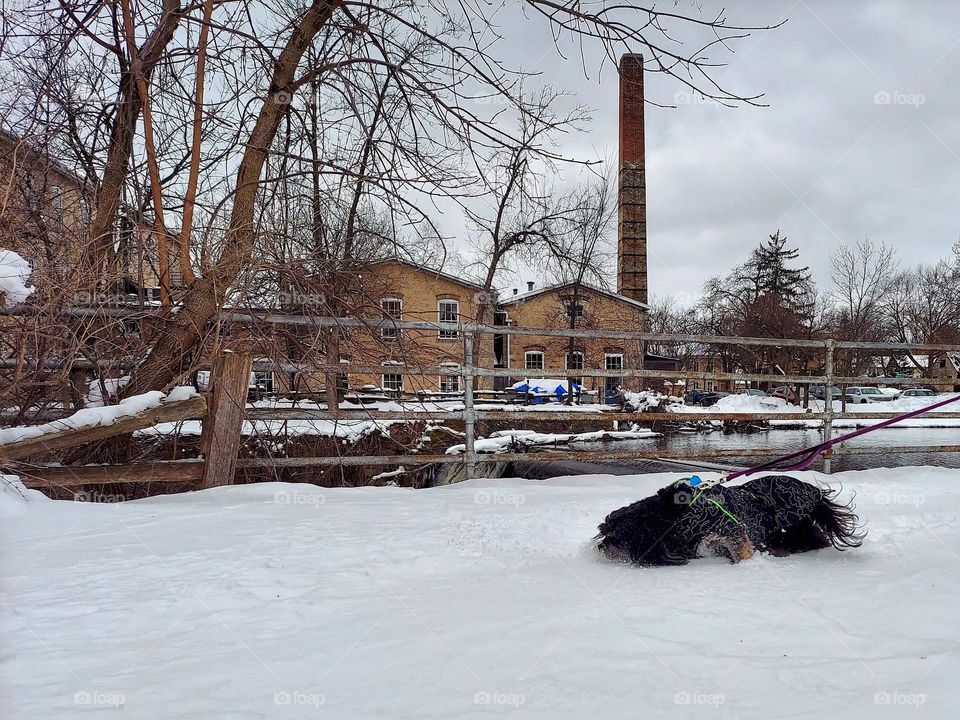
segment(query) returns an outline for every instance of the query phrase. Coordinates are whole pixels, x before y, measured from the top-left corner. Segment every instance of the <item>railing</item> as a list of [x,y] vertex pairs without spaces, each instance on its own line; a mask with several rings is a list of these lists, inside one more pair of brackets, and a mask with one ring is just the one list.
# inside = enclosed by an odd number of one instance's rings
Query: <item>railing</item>
[[[960,352],[960,346],[945,344],[864,343],[847,341],[677,335],[586,329],[524,328],[501,326],[243,313],[231,312],[224,316],[226,322],[307,325],[319,327],[384,327],[435,332],[442,330],[457,332],[463,341],[463,362],[458,368],[447,365],[415,366],[389,365],[390,374],[460,376],[463,381],[462,409],[381,411],[372,409],[241,408],[249,357],[235,363],[229,373],[224,372],[222,358],[213,375],[213,408],[204,425],[205,465],[174,477],[178,470],[165,467],[163,477],[150,475],[160,463],[136,463],[124,466],[86,466],[82,473],[67,467],[32,468],[33,478],[56,477],[65,485],[70,477],[96,482],[181,481],[203,477],[204,486],[232,482],[233,469],[326,466],[463,464],[465,478],[475,477],[482,459],[498,462],[517,460],[623,460],[649,458],[680,460],[746,457],[773,457],[783,453],[769,448],[671,451],[634,449],[623,451],[596,450],[478,453],[476,449],[477,422],[519,420],[529,423],[550,420],[575,420],[583,423],[621,421],[652,422],[715,420],[821,420],[823,439],[830,439],[836,419],[886,419],[898,414],[880,410],[850,413],[841,401],[841,412],[835,412],[832,401],[825,401],[822,413],[725,413],[707,410],[681,413],[605,411],[585,412],[558,405],[556,409],[531,411],[477,408],[477,379],[495,377],[550,378],[618,378],[633,380],[685,380],[774,383],[778,385],[824,385],[824,398],[831,397],[832,386],[861,385],[916,385],[916,378],[844,376],[833,374],[837,351],[854,350],[892,353],[919,352]],[[693,343],[705,347],[728,345],[804,349],[823,353],[822,374],[808,375],[645,369],[641,349],[639,367],[619,370],[593,369],[566,369],[489,368],[474,364],[476,340],[486,334],[584,339],[605,339],[660,343]],[[363,455],[308,457],[237,458],[241,415],[251,420],[350,420],[463,421],[465,450],[461,455],[408,453],[399,455]],[[960,452],[960,445],[919,445],[902,447],[839,447],[833,455],[852,455],[882,453]],[[328,373],[328,378],[345,371],[342,365],[274,363],[273,368],[291,371],[304,370]],[[385,367],[350,365],[350,374],[381,374]],[[925,418],[960,420],[960,412],[935,412]],[[824,455],[824,472],[831,472],[831,453]],[[219,453],[217,461],[211,464],[211,452]],[[130,314],[113,310],[109,314]]]
[[[492,461],[531,460],[616,460],[670,457],[674,459],[737,457],[772,457],[783,453],[769,448],[740,450],[708,449],[692,451],[635,450],[623,451],[595,450],[481,454],[475,448],[477,421],[523,420],[529,423],[546,420],[575,420],[583,422],[637,421],[648,422],[714,420],[821,420],[824,441],[831,438],[835,419],[888,419],[899,413],[876,411],[846,413],[846,385],[917,385],[917,378],[845,376],[833,374],[837,350],[861,350],[891,353],[922,352],[960,352],[958,344],[917,344],[766,338],[674,335],[608,330],[539,328],[344,318],[232,313],[227,317],[229,321],[340,327],[396,328],[402,330],[457,331],[463,339],[463,361],[459,369],[444,365],[410,367],[390,365],[390,374],[460,376],[463,381],[463,409],[443,411],[409,410],[398,411],[274,409],[248,412],[248,417],[260,419],[401,420],[463,420],[465,450],[462,455],[419,454],[335,457],[259,458],[241,459],[238,467],[307,467],[313,465],[367,465],[464,463],[466,478],[475,477],[482,455]],[[754,382],[794,385],[824,385],[824,396],[830,398],[833,385],[841,388],[841,412],[835,412],[832,401],[825,401],[822,413],[724,413],[707,411],[693,413],[607,412],[588,413],[566,409],[529,411],[476,409],[476,379],[493,377],[530,378],[607,378]],[[729,345],[806,349],[823,352],[823,375],[801,375],[657,370],[643,368],[643,352],[639,353],[641,367],[618,370],[594,369],[567,369],[489,368],[473,364],[476,337],[486,334],[585,339],[606,339],[664,343],[695,343],[704,347]],[[831,472],[831,456],[885,453],[960,452],[960,445],[922,445],[901,447],[842,447],[824,454],[824,472]],[[276,369],[344,372],[343,366],[277,364]],[[349,365],[350,374],[381,374],[384,367]],[[923,416],[930,419],[960,419],[960,412],[936,412]]]

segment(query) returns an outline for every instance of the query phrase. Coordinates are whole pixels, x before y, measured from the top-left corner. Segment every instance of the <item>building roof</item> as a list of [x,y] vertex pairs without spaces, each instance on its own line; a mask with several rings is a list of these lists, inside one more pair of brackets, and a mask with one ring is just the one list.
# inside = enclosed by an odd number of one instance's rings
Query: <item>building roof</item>
[[396,264],[464,286],[474,290],[483,290],[482,286],[475,282],[468,280],[463,277],[454,276],[437,269],[398,258],[385,258],[371,262],[371,266],[387,264]]
[[[541,295],[559,291],[571,287],[577,283],[571,282],[566,283],[559,283],[542,287],[531,291],[510,296],[500,301],[500,305],[506,306],[522,302]],[[649,310],[649,306],[639,301],[617,293],[606,290],[585,282],[579,282],[580,286],[594,293],[627,303],[640,309]]]
[[42,161],[66,180],[72,183],[78,188],[83,189],[87,184],[81,176],[54,157],[38,148],[29,138],[21,137],[12,132],[0,127],[0,146],[5,145],[12,151],[18,152],[29,157],[30,162]]

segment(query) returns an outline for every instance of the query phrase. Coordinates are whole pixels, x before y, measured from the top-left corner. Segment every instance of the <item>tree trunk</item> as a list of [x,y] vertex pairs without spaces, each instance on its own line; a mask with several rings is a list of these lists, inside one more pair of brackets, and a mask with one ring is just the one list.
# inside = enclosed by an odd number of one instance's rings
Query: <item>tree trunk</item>
[[[101,181],[95,199],[88,235],[89,241],[83,259],[77,266],[90,274],[83,284],[92,288],[100,278],[113,245],[113,227],[119,211],[121,196],[133,148],[137,123],[144,103],[135,76],[135,66],[131,63],[124,71],[120,80],[117,116],[111,130],[109,149]],[[174,35],[183,15],[178,0],[163,0],[163,12],[157,26],[139,51],[139,71],[148,83],[154,69]]]
[[131,395],[165,387],[175,377],[182,357],[191,353],[200,341],[205,327],[216,315],[230,288],[249,261],[255,242],[255,204],[259,181],[271,145],[289,106],[295,86],[295,75],[302,56],[341,2],[337,0],[316,0],[291,32],[284,48],[275,63],[270,85],[238,169],[232,210],[222,252],[216,263],[186,291],[181,308],[175,318],[163,331],[144,363],[134,370],[125,393]]

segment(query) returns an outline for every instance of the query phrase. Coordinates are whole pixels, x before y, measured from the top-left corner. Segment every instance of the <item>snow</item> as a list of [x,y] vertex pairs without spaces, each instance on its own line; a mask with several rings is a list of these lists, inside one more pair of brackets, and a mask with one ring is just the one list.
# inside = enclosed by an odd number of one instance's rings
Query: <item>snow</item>
[[[328,489],[300,484],[243,485],[122,503],[22,502],[24,512],[0,523],[3,649],[0,670],[0,717],[22,720],[115,716],[130,719],[363,718],[473,720],[500,714],[526,720],[601,718],[798,718],[859,720],[951,718],[960,714],[960,614],[951,611],[960,592],[960,470],[900,468],[839,474],[830,479],[848,498],[853,492],[870,533],[863,548],[842,553],[831,549],[784,558],[759,555],[736,566],[707,559],[679,568],[642,569],[599,561],[587,545],[608,512],[655,490],[682,474],[481,480],[426,490],[379,487]],[[797,473],[806,480],[824,480],[814,473]]]
[[[477,438],[474,443],[475,451],[479,453],[493,453],[510,451],[510,445],[525,448],[538,446],[563,445],[573,443],[644,439],[660,437],[660,434],[648,429],[637,428],[627,431],[618,431],[606,430],[578,433],[541,433],[530,430],[514,430],[496,431],[487,438]],[[445,454],[460,454],[466,451],[466,444],[457,444],[448,448]]]
[[[267,435],[274,436],[320,436],[335,437],[351,441],[355,441],[377,431],[387,434],[390,427],[405,422],[400,420],[339,420],[289,419],[291,420],[243,420],[241,434],[245,436]],[[139,430],[134,434],[139,436],[164,435],[200,435],[202,430],[202,421],[191,421],[160,423],[151,427]]]
[[5,520],[28,512],[28,502],[46,502],[48,498],[39,491],[26,488],[17,476],[0,474],[0,519]]
[[[731,413],[790,413],[798,415],[798,421],[789,420],[771,421],[770,425],[787,426],[802,423],[807,427],[819,427],[822,423],[820,416],[824,405],[822,401],[810,400],[811,419],[807,420],[802,418],[808,411],[801,406],[791,404],[780,398],[733,394],[721,398],[712,406],[706,408],[692,405],[671,405],[669,409],[677,413],[704,412]],[[878,412],[905,413],[920,409],[953,397],[960,397],[960,393],[945,393],[927,397],[899,397],[895,400],[873,403],[847,404],[847,413],[874,413]],[[920,416],[896,424],[893,428],[942,427],[960,427],[960,419],[933,419]],[[855,419],[836,419],[833,423],[833,428],[856,428],[875,424],[881,420],[873,418]],[[960,412],[960,401],[954,406],[949,405],[934,412]],[[840,413],[843,405],[836,399],[833,403],[834,412]]]
[[110,403],[105,401],[103,393],[105,388],[107,395],[107,401],[111,398],[115,398],[121,389],[129,382],[130,376],[123,376],[119,378],[95,378],[89,382],[89,388],[84,401],[85,407],[101,407]]
[[73,430],[112,425],[122,419],[130,417],[159,406],[162,402],[186,399],[197,393],[193,388],[177,388],[168,395],[158,391],[152,391],[122,399],[117,405],[98,407],[84,408],[67,417],[43,424],[0,429],[0,445],[35,438],[65,430]]
[[0,295],[7,307],[12,307],[23,302],[34,292],[34,288],[26,284],[32,270],[29,262],[18,254],[10,250],[0,248]]

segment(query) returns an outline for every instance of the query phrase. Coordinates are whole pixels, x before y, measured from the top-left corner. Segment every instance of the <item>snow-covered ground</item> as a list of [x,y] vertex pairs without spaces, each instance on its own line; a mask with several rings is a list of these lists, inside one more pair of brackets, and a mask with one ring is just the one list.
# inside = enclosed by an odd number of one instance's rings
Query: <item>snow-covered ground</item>
[[853,490],[870,535],[862,549],[841,553],[831,550],[784,558],[757,556],[737,566],[706,559],[681,568],[641,569],[601,562],[584,546],[605,514],[675,479],[676,475],[567,477],[549,481],[483,480],[420,491],[390,487],[338,489],[286,484],[247,485],[117,504],[56,502],[6,491],[1,497],[0,718],[348,718],[592,718],[813,718],[818,719],[951,718],[960,716],[960,615],[954,609],[960,590],[960,470],[903,468],[833,475],[847,497]]
[[[720,413],[789,413],[796,414],[805,427],[819,427],[822,423],[818,415],[823,412],[824,402],[816,400],[810,401],[810,413],[803,407],[791,404],[779,398],[734,394],[722,398],[708,408],[692,405],[670,405],[670,411],[678,413],[715,412]],[[930,397],[908,397],[880,403],[847,404],[846,412],[851,413],[905,413],[923,408],[960,395],[956,393],[945,393]],[[928,419],[921,416],[897,423],[896,427],[960,427],[960,419]],[[865,418],[861,419],[838,419],[832,424],[838,428],[852,428],[875,424],[881,420]],[[797,425],[797,420],[772,420],[770,425],[783,426]],[[960,400],[954,405],[945,406],[940,412],[960,412]],[[841,413],[842,407],[841,401],[833,401],[834,412]],[[800,419],[807,414],[812,416],[807,420]]]

